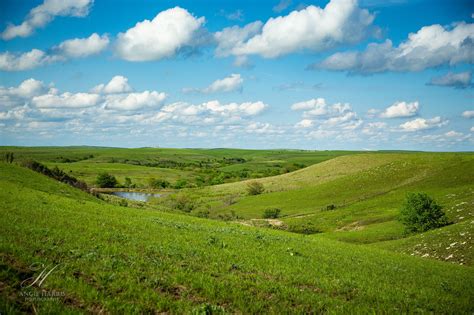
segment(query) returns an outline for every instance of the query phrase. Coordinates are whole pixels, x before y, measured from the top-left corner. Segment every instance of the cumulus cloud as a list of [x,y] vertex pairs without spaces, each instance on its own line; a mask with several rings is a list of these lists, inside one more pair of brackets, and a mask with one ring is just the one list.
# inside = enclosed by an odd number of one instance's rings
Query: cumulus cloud
[[221,104],[219,101],[215,100],[199,104],[192,104],[184,102],[178,102],[166,105],[161,108],[159,112],[152,117],[151,121],[159,122],[168,121],[176,121],[186,123],[201,124],[228,123],[237,123],[246,118],[256,116],[265,110],[269,106],[260,101],[253,102]]
[[99,53],[107,47],[109,43],[109,39],[107,35],[100,36],[95,33],[87,38],[78,38],[65,41],[54,47],[47,53],[38,49],[32,49],[31,51],[22,53],[14,53],[7,51],[0,54],[0,70],[5,71],[21,71],[28,70],[56,62],[63,61],[74,58],[82,58]]
[[417,101],[413,102],[407,102],[401,101],[403,102],[396,102],[392,105],[386,108],[380,115],[380,117],[385,118],[392,118],[409,117],[413,116],[417,114],[419,109],[419,104]]
[[472,75],[470,71],[465,72],[456,73],[450,72],[444,75],[432,78],[428,84],[428,85],[441,86],[452,87],[462,89],[466,88],[472,85],[471,81]]
[[119,33],[117,37],[116,50],[117,55],[123,59],[130,61],[146,61],[157,60],[174,56],[182,49],[191,46],[196,45],[196,38],[205,22],[205,17],[196,18],[186,10],[180,7],[176,7],[158,13],[153,20],[146,20],[139,22],[133,27],[123,33]]
[[42,4],[32,9],[24,21],[19,25],[9,24],[1,34],[1,38],[4,40],[10,40],[17,37],[29,37],[35,30],[35,29],[43,27],[50,22],[57,16],[64,16],[83,17],[88,15],[91,6],[94,0],[64,0],[60,1],[56,0],[45,0]]
[[202,89],[192,88],[184,88],[182,92],[189,93],[197,92],[206,93],[216,93],[223,92],[242,91],[243,79],[240,74],[231,74],[231,75],[222,79],[219,79],[215,81],[207,87]]
[[442,118],[438,116],[430,119],[419,118],[409,121],[406,122],[400,125],[401,130],[411,132],[429,129],[437,127],[440,127],[447,124],[449,122],[447,121],[442,119]]
[[333,128],[348,130],[352,130],[358,128],[363,122],[353,110],[349,103],[338,103],[330,105],[327,104],[325,98],[318,98],[292,104],[291,109],[295,111],[303,111],[303,118],[305,118],[295,125],[296,128],[308,128],[314,125],[314,120],[318,120],[320,127],[327,128],[326,130]]
[[296,10],[287,15],[269,19],[265,24],[259,21],[251,23],[241,28],[237,26],[226,28],[214,35],[218,44],[216,55],[222,57],[231,55],[236,56],[259,55],[265,58],[273,58],[292,53],[306,50],[315,51],[322,51],[343,44],[355,44],[375,32],[371,26],[374,18],[367,10],[359,8],[356,0],[332,0],[324,8],[309,6],[300,10]]
[[312,65],[309,68],[324,69],[338,71],[348,71],[351,73],[368,74],[389,71],[418,71],[447,64],[452,65],[463,63],[474,63],[474,24],[461,22],[452,27],[444,27],[440,25],[425,26],[416,33],[409,34],[408,39],[400,44],[398,47],[394,47],[391,41],[387,40],[382,43],[370,43],[365,50],[361,52],[344,52],[333,54],[318,64]]
[[472,111],[464,111],[462,114],[462,115],[464,118],[468,118],[469,119],[474,117],[474,111],[470,110]]
[[156,107],[160,106],[167,96],[165,93],[161,92],[161,93],[154,91],[146,91],[139,93],[117,94],[107,96],[104,104],[106,109],[121,110],[136,110],[141,109],[147,107]]
[[110,94],[121,93],[130,92],[132,89],[130,85],[128,83],[128,78],[125,77],[120,75],[117,75],[112,78],[107,84],[100,84],[94,87],[91,91],[91,92],[98,93]]
[[295,128],[309,128],[313,126],[313,120],[307,119],[303,119],[296,124],[295,123]]
[[36,49],[32,49],[31,51],[23,53],[12,53],[7,51],[0,54],[0,70],[5,71],[20,71],[32,69],[55,61],[59,58],[49,56],[44,52],[40,50]]
[[109,39],[107,35],[100,36],[96,33],[94,33],[87,38],[78,38],[67,40],[63,42],[56,48],[59,54],[65,57],[70,58],[81,58],[100,53],[107,47],[109,43]]
[[82,108],[94,106],[98,104],[101,98],[98,94],[84,93],[74,93],[66,92],[59,95],[52,93],[42,95],[33,97],[31,101],[33,105],[39,108]]

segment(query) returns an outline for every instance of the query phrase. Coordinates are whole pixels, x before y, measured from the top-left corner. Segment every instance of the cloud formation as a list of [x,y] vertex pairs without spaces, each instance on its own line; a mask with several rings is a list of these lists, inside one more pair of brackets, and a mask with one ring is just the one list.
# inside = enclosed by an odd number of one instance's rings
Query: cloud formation
[[367,10],[359,8],[356,0],[331,0],[324,9],[311,5],[303,9],[293,11],[287,15],[269,19],[265,24],[259,21],[248,24],[242,28],[237,26],[226,28],[214,35],[218,45],[216,51],[217,56],[223,57],[232,55],[238,57],[253,55],[259,55],[265,58],[274,58],[288,54],[307,50],[314,51],[323,51],[342,44],[354,44],[373,34],[375,30],[372,26],[374,18]]
[[443,120],[440,116],[436,116],[436,117],[429,119],[419,118],[409,121],[406,122],[400,125],[401,130],[404,131],[411,132],[429,129],[437,127],[440,127],[447,124],[449,122],[445,120]]
[[419,71],[430,68],[448,64],[453,65],[461,63],[474,63],[474,24],[461,22],[456,24],[452,27],[444,27],[438,24],[424,27],[415,33],[410,33],[407,40],[401,43],[398,47],[394,47],[391,41],[387,40],[382,43],[370,43],[365,50],[361,52],[342,52],[333,54],[320,63],[309,66],[309,68],[316,69],[324,69],[336,71],[346,71],[357,74],[367,74],[378,73],[388,71]]
[[96,33],[94,33],[87,38],[78,38],[67,40],[58,45],[54,50],[60,55],[66,58],[82,58],[102,52],[108,45],[110,41],[107,35],[100,36]]
[[94,33],[87,38],[78,38],[67,40],[54,47],[47,53],[38,49],[32,49],[31,51],[22,53],[14,53],[7,51],[0,54],[0,71],[21,71],[33,69],[42,66],[61,61],[65,61],[69,59],[82,58],[97,54],[105,50],[109,43],[109,39],[107,35],[100,36],[96,33]]
[[88,15],[90,7],[92,6],[93,0],[64,0],[60,1],[56,0],[45,0],[42,4],[32,9],[24,21],[20,25],[8,24],[5,30],[0,35],[3,40],[10,40],[17,37],[27,37],[33,34],[37,28],[41,28],[48,24],[57,16],[62,16],[83,17]]
[[121,58],[130,61],[145,61],[158,60],[174,56],[182,49],[196,45],[199,32],[206,21],[204,17],[196,18],[185,9],[178,7],[159,12],[152,21],[146,20],[139,22],[133,27],[124,32],[117,35],[116,50],[117,55]]
[[472,80],[472,75],[470,71],[466,71],[464,72],[456,73],[452,72],[448,72],[447,74],[440,76],[432,78],[428,84],[429,85],[439,86],[452,87],[462,89],[472,86],[471,78]]
[[419,104],[417,101],[413,102],[407,102],[401,101],[403,102],[396,102],[392,105],[386,108],[380,115],[380,117],[385,118],[392,118],[409,117],[413,116],[417,114],[419,109]]
[[132,89],[130,85],[128,83],[128,78],[125,77],[120,75],[117,75],[112,78],[107,84],[100,84],[94,87],[91,91],[95,93],[113,94],[117,93],[121,93],[130,92]]
[[194,93],[194,92],[210,94],[211,93],[229,92],[236,91],[242,91],[243,81],[244,81],[240,74],[231,74],[231,75],[222,79],[219,79],[210,84],[208,87],[202,89],[194,88],[184,88],[183,91],[185,93]]

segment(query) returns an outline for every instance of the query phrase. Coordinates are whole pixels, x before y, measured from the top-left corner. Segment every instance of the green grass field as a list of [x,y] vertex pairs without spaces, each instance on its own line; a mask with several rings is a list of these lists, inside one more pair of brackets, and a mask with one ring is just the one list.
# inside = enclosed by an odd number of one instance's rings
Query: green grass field
[[[108,171],[120,179],[128,177],[139,184],[152,175],[171,181],[200,175],[200,167],[184,168],[156,167],[131,164],[123,160],[155,161],[161,158],[192,164],[210,160],[223,169],[254,165],[302,163],[309,166],[286,174],[209,186],[171,190],[168,195],[149,204],[129,203],[128,207],[115,205],[117,198],[103,200],[15,164],[0,163],[1,254],[0,271],[1,313],[194,313],[198,314],[233,313],[474,313],[473,235],[474,231],[474,153],[357,152],[261,151],[242,150],[63,148],[3,148],[2,151],[15,152],[16,161],[35,159],[49,166],[57,166],[92,184],[97,172]],[[452,224],[435,230],[417,234],[406,234],[397,217],[406,192],[423,191],[434,197],[444,208]],[[40,287],[22,288],[21,281],[39,275],[43,268],[57,266]],[[187,197],[194,207],[189,213],[170,208],[168,201],[175,195]],[[248,196],[246,190],[248,181],[260,181],[266,190],[260,195]],[[281,208],[281,217],[270,220],[262,219],[263,210],[272,207]],[[49,300],[27,298],[57,291],[61,296]],[[221,165],[222,158],[245,158],[245,163]],[[335,209],[327,211],[327,205],[334,205]],[[198,218],[203,212],[209,218]],[[311,235],[302,234],[311,229]]]

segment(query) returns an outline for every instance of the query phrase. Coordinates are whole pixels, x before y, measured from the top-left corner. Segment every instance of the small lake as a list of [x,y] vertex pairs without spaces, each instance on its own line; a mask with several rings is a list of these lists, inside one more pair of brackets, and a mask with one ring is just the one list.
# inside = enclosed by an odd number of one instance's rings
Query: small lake
[[159,197],[162,195],[160,194],[155,193],[135,192],[115,191],[114,192],[110,192],[110,194],[123,198],[131,200],[138,201],[147,202],[150,198],[155,197]]

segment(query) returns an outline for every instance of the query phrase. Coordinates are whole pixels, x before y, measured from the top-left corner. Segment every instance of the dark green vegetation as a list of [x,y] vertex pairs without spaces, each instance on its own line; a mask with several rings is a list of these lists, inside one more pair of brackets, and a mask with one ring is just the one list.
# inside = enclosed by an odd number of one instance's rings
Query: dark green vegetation
[[106,173],[101,173],[97,176],[96,183],[100,188],[114,188],[116,187],[118,183],[117,179],[113,175]]
[[[167,189],[165,196],[146,204],[105,195],[101,199],[15,164],[27,159],[35,159],[52,167],[56,166],[91,183],[104,171],[117,177],[119,185],[130,186],[136,183],[147,187],[149,179],[168,181],[173,188],[180,180],[189,183],[202,169],[166,169],[174,174],[169,177],[156,175],[164,168],[108,161],[125,158],[127,149],[83,148],[4,148],[15,155],[14,164],[0,163],[0,208],[2,212],[0,238],[0,310],[6,313],[18,311],[47,313],[72,312],[148,313],[153,312],[185,313],[213,311],[232,313],[280,313],[285,310],[297,313],[412,313],[421,312],[444,313],[472,313],[474,289],[473,251],[474,203],[474,155],[469,153],[400,153],[395,152],[351,154],[324,152],[219,150],[191,150],[131,149],[128,159],[159,159],[162,153],[168,157],[176,153],[175,161],[198,162],[203,155],[214,153],[217,159],[241,158],[249,163],[264,165],[267,158],[312,166],[281,175],[211,186]],[[416,234],[406,234],[404,225],[398,220],[401,208],[408,193],[424,191],[442,206],[447,218],[452,224]],[[65,293],[55,302],[24,300],[20,281],[40,273],[29,269],[30,264],[57,267],[39,289],[35,286],[29,290]],[[258,182],[265,189],[259,194],[249,195],[248,183]],[[59,153],[70,162],[54,162]],[[87,176],[80,168],[87,165]]]
[[448,220],[441,206],[436,203],[436,201],[425,193],[409,193],[401,210],[400,217],[400,221],[405,225],[407,232],[423,232],[444,226],[448,224]]

